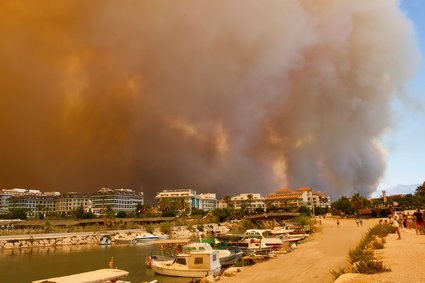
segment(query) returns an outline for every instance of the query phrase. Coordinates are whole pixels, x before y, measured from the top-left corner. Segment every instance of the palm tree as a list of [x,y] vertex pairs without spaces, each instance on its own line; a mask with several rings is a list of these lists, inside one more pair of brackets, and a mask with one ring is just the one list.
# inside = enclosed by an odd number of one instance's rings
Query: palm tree
[[171,210],[172,204],[170,200],[171,199],[165,198],[161,198],[158,202],[158,204],[160,211],[164,212],[167,211]]
[[248,194],[247,197],[247,207],[250,209],[252,209],[252,203],[254,199],[253,195],[252,194]]
[[229,196],[225,196],[223,199],[225,203],[226,203],[228,208],[233,208],[233,204],[231,200],[231,197]]
[[358,214],[358,211],[363,208],[366,208],[368,205],[368,200],[362,196],[358,193],[355,193],[351,198],[351,202],[353,206],[355,213]]

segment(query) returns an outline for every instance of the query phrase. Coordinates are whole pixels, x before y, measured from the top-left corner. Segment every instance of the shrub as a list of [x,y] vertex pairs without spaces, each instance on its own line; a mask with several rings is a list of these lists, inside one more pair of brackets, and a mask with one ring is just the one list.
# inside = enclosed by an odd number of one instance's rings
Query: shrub
[[119,211],[117,214],[117,218],[126,218],[127,214],[125,211]]
[[382,261],[373,260],[369,260],[367,261],[360,261],[354,264],[354,271],[358,273],[371,274],[383,272],[391,270],[389,269],[384,266]]
[[354,249],[350,249],[349,254],[349,262],[352,264],[356,262],[363,261],[368,261],[373,259],[374,257],[373,251],[368,249],[364,249],[360,247],[358,247]]
[[310,225],[314,224],[315,220],[308,216],[304,215],[300,215],[300,216],[294,218],[292,221],[297,224],[304,226],[306,225]]
[[254,223],[249,219],[245,219],[247,218],[243,219],[240,223],[241,229],[244,230],[253,229],[258,228],[256,224]]
[[335,280],[341,276],[342,275],[348,272],[350,272],[345,269],[346,268],[340,268],[337,270],[331,270],[330,272],[333,276]]
[[150,233],[151,235],[154,231],[154,226],[150,225],[147,225],[145,228],[146,232]]
[[170,222],[164,222],[160,224],[160,230],[162,233],[170,235],[172,231],[173,224]]

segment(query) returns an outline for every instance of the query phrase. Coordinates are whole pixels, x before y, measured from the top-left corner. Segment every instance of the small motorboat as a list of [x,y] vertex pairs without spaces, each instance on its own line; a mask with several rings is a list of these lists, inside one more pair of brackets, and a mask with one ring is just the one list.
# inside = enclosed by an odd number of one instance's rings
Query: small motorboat
[[293,229],[288,225],[284,226],[281,226],[266,230],[269,231],[274,237],[275,235],[278,236],[283,235],[294,232],[295,230]]
[[158,261],[154,259],[151,259],[150,265],[152,269],[155,273],[163,275],[180,277],[201,278],[206,276],[211,275],[215,276],[219,274],[221,270],[221,266],[219,260],[219,252],[215,250],[207,250],[203,251],[193,251],[189,252],[181,253],[176,256],[173,261]]
[[107,246],[112,244],[112,242],[110,238],[109,239],[109,235],[105,235],[101,236],[101,237],[98,243],[100,245]]
[[[222,266],[226,266],[235,264],[243,254],[244,253],[240,250],[230,251],[227,249],[221,249],[217,250],[219,253],[219,257],[220,263]],[[201,242],[199,243],[193,243],[183,246],[183,251],[185,252],[196,251],[213,250],[210,244]]]
[[283,243],[282,239],[271,237],[267,237],[270,236],[270,232],[266,230],[258,229],[249,229],[244,233],[244,237],[238,242],[238,245],[244,246],[248,246],[248,244],[254,242],[251,240],[260,240],[261,243],[266,245],[267,246],[275,249],[281,247]]
[[140,235],[139,235],[135,237],[136,242],[143,242],[155,240],[158,240],[158,236],[148,233],[145,233]]

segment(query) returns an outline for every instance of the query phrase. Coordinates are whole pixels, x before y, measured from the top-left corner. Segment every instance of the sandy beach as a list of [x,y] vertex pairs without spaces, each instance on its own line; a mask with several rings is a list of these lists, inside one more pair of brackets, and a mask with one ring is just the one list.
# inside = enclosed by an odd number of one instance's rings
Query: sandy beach
[[385,249],[381,250],[377,250],[376,253],[378,259],[383,261],[385,266],[391,269],[391,271],[372,275],[345,275],[340,279],[347,278],[344,280],[338,280],[338,282],[351,283],[366,283],[373,282],[388,283],[405,282],[414,283],[425,282],[425,268],[423,262],[425,254],[425,235],[416,235],[415,230],[401,229],[401,240],[396,240],[397,236],[394,234],[389,234],[386,239]]
[[338,228],[335,219],[321,219],[322,225],[318,224],[320,231],[314,234],[309,241],[301,245],[294,251],[288,254],[278,256],[278,257],[267,262],[247,267],[235,277],[223,278],[219,281],[228,282],[328,282],[333,282],[333,276],[329,271],[348,264],[347,258],[349,249],[357,245],[360,239],[366,232],[368,228],[378,223],[377,219],[363,221],[363,226],[357,227],[353,219],[342,219]]

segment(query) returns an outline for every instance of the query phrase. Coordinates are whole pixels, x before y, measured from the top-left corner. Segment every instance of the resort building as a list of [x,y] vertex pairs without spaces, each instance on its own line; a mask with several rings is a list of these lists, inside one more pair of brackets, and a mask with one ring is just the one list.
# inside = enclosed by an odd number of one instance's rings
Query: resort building
[[11,196],[11,195],[4,192],[2,191],[4,190],[0,190],[0,214],[4,214],[8,212],[9,206],[8,208],[9,204],[8,200]]
[[195,190],[187,189],[178,189],[174,190],[164,190],[161,192],[159,192],[155,198],[160,206],[160,199],[168,199],[172,202],[179,203],[177,207],[179,210],[183,210],[185,208],[194,208],[201,209],[209,211],[217,208],[218,201],[215,193],[202,193],[198,195]]
[[200,206],[202,210],[208,211],[215,210],[218,206],[218,201],[215,193],[202,193],[198,195],[198,196],[200,200]]
[[103,188],[91,195],[92,207],[92,212],[96,215],[104,215],[106,211],[108,206],[112,208],[116,214],[121,211],[128,212],[136,212],[136,207],[138,204],[143,205],[144,201],[144,197],[143,192],[136,192],[130,189],[115,189]]
[[263,208],[264,210],[265,205],[264,200],[265,200],[260,194],[248,193],[244,193],[246,194],[241,194],[237,196],[231,197],[231,201],[234,209],[235,208],[236,209],[247,208],[251,210],[254,210],[258,208]]
[[25,209],[28,216],[37,216],[41,214],[45,215],[49,212],[53,212],[55,209],[55,203],[54,201],[56,197],[60,195],[58,192],[50,192],[40,193],[39,191],[35,193],[21,194],[16,194],[11,196],[8,200],[8,205],[9,209]]
[[78,210],[76,209],[83,206],[84,212],[88,212],[92,211],[93,206],[90,194],[81,193],[73,192],[69,192],[59,196],[55,200],[55,212],[64,215],[69,214],[73,211]]
[[267,196],[266,199],[271,205],[282,208],[292,208],[290,209],[298,208],[302,206],[313,207],[311,206],[321,207],[325,207],[330,206],[330,198],[328,194],[322,193],[319,191],[314,191],[308,187],[302,187],[304,188],[299,188],[294,191],[287,189],[283,189],[279,190],[274,193]]

